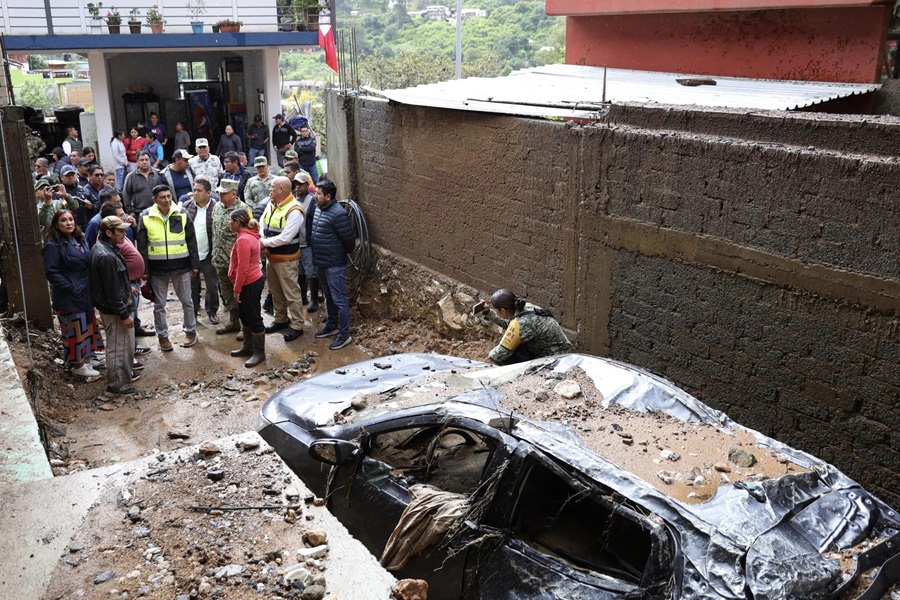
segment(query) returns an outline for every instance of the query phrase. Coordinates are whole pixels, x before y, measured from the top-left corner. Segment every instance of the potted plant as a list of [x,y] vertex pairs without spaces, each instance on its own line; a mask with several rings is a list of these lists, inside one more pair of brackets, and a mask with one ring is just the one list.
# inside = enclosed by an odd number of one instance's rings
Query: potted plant
[[298,0],[295,5],[296,14],[294,18],[298,31],[314,31],[318,30],[318,26],[319,14],[321,7],[318,0]]
[[97,3],[89,2],[85,5],[90,15],[90,30],[91,34],[101,34],[101,23],[100,11],[103,5],[102,2]]
[[229,19],[224,19],[217,22],[215,26],[218,26],[220,32],[225,33],[232,33],[239,32],[242,22],[240,21]]
[[146,13],[146,20],[153,33],[162,33],[163,29],[164,21],[163,17],[158,8],[158,5],[155,4],[149,8]]
[[200,16],[206,13],[206,0],[188,0],[186,5],[189,13],[191,14],[192,18],[191,24],[193,33],[202,33],[203,27],[203,21],[200,20]]
[[141,32],[142,23],[139,19],[140,15],[140,9],[136,7],[130,10],[129,13],[130,19],[129,17],[128,24],[130,29],[130,33],[135,34],[140,34]]
[[120,34],[120,27],[122,20],[120,13],[115,7],[111,7],[105,18],[107,24],[108,30],[110,34]]

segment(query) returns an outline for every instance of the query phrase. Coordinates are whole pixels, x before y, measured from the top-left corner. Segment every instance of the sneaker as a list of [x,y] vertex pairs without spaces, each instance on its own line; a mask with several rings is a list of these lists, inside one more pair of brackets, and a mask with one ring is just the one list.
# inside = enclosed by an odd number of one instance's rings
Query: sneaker
[[333,341],[329,346],[329,350],[337,350],[342,348],[350,344],[352,340],[352,337],[348,335],[346,338],[338,338]]
[[218,324],[221,322],[220,321],[216,313],[210,313],[212,312],[208,313],[208,317],[211,324]]
[[133,371],[139,371],[144,369],[144,364],[138,361],[133,361],[132,368]]
[[134,353],[136,355],[142,355],[150,352],[152,350],[148,347],[140,346],[136,346]]
[[141,373],[133,370],[131,374],[131,381],[133,382],[139,380],[141,377]]
[[287,322],[275,322],[265,327],[265,333],[270,334],[282,329],[286,329],[290,327],[290,323],[286,321]]
[[192,332],[185,332],[185,339],[180,346],[187,348],[194,346],[198,342],[198,337],[196,331]]
[[106,393],[114,395],[130,395],[136,393],[136,389],[130,386],[126,386],[117,390],[110,388],[106,388]]
[[338,331],[337,327],[333,328],[328,328],[327,326],[315,333],[315,338],[324,338],[333,336],[337,335]]
[[285,342],[289,342],[293,341],[297,339],[303,335],[304,331],[292,328],[282,335]]
[[101,368],[105,369],[106,367],[104,358],[99,358],[95,356],[91,356],[86,359],[85,364],[89,364],[93,369]]
[[82,366],[76,369],[73,369],[73,374],[83,377],[89,378],[90,377],[99,377],[100,373],[94,369],[86,362]]

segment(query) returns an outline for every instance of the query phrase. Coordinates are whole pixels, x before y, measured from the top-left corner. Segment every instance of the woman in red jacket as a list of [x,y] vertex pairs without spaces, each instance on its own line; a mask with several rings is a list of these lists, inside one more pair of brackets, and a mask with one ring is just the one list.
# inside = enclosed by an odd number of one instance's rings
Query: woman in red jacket
[[126,156],[129,163],[129,172],[136,170],[137,153],[143,149],[146,143],[145,137],[141,136],[138,128],[132,127],[130,131],[130,137],[126,137],[123,141],[126,152]]
[[228,275],[239,303],[239,316],[243,329],[243,345],[241,349],[232,351],[231,355],[236,357],[251,356],[245,363],[245,367],[253,367],[265,361],[265,328],[261,313],[261,294],[265,283],[260,266],[260,229],[259,224],[247,209],[236,209],[231,214],[230,226],[232,231],[238,235],[231,252]]

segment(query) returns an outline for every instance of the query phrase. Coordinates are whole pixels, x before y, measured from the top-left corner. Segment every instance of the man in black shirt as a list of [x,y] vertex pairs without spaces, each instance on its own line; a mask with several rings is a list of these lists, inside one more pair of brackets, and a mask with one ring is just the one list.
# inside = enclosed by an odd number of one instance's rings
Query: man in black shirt
[[272,141],[277,153],[277,159],[279,167],[283,167],[285,153],[291,149],[297,137],[296,133],[292,127],[284,121],[284,114],[279,114],[274,117],[276,123],[273,127],[272,134]]

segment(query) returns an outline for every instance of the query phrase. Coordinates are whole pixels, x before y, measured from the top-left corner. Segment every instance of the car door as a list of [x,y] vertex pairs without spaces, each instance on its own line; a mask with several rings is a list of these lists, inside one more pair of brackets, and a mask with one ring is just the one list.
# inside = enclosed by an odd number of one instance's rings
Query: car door
[[585,478],[578,477],[526,444],[517,449],[513,467],[502,485],[507,486],[498,496],[506,499],[506,505],[495,510],[480,529],[481,540],[491,540],[479,552],[471,551],[466,569],[466,596],[483,600],[592,599],[600,600],[627,597],[654,597],[670,578],[672,545],[663,527],[608,496]]
[[[448,493],[476,497],[483,482],[494,470],[496,462],[509,452],[499,432],[478,422],[457,418],[429,416],[380,423],[364,432],[361,443],[364,456],[352,467],[340,467],[332,485],[329,499],[331,512],[376,556],[381,556],[387,542],[410,502],[410,487],[416,484],[427,484]],[[394,572],[395,576],[426,579],[429,583],[430,600],[458,599],[462,592],[465,552],[455,553],[446,549],[436,549],[434,544],[423,552],[411,556],[402,568]],[[454,546],[461,547],[465,544],[460,538]]]

